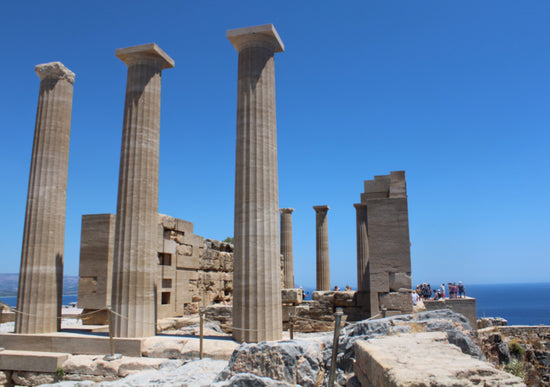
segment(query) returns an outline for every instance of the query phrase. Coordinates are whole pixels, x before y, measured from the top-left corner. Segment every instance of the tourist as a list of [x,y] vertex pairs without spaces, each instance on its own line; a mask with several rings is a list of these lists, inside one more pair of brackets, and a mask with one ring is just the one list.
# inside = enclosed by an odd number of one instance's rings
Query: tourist
[[459,297],[464,298],[465,298],[465,288],[461,281],[459,281],[459,283],[457,287]]
[[334,291],[340,291],[339,287],[336,285],[333,290]]
[[345,291],[352,291],[352,290],[351,286],[347,285],[346,284]]
[[412,297],[413,305],[416,306],[419,300],[419,295],[417,291],[416,290],[412,292]]
[[445,287],[444,283],[442,283],[440,288],[441,294],[441,296],[444,300],[445,298]]

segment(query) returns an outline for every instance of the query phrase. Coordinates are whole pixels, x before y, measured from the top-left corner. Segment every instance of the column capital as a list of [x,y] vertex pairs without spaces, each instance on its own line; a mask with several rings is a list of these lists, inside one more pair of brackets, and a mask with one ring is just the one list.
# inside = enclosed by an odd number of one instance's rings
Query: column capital
[[242,28],[229,30],[227,32],[227,38],[233,45],[238,52],[246,48],[253,47],[266,47],[270,48],[275,52],[284,52],[284,45],[273,24],[262,25]]
[[157,63],[162,69],[169,68],[173,68],[175,65],[175,61],[169,56],[155,43],[150,43],[148,44],[141,45],[118,49],[115,50],[115,56],[124,62],[128,66],[137,63],[151,61]]
[[286,213],[290,214],[295,211],[293,208],[282,208],[278,211],[280,211],[280,213]]
[[362,208],[366,208],[367,206],[367,204],[365,203],[356,203],[352,205],[357,209]]
[[313,209],[317,212],[326,212],[331,208],[327,205],[316,205],[318,206],[313,206]]
[[60,62],[56,61],[57,62],[52,62],[41,64],[35,66],[35,71],[41,80],[50,79],[56,80],[63,79],[67,80],[69,83],[73,84],[75,79],[75,74],[66,67]]

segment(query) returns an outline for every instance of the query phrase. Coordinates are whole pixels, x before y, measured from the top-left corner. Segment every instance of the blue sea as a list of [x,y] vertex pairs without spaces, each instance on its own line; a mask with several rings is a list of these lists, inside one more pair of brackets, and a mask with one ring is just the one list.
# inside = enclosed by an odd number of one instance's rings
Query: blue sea
[[[465,282],[466,295],[476,298],[476,305],[478,318],[485,317],[501,317],[507,320],[509,325],[550,325],[550,283],[506,284],[469,285]],[[307,299],[311,299],[311,292],[315,289],[303,289],[309,293]],[[432,284],[432,289],[437,289],[436,284]]]
[[[476,298],[477,313],[478,317],[501,317],[507,320],[509,325],[550,325],[550,283],[506,284],[468,285],[466,282],[466,295]],[[16,307],[16,296],[13,297],[1,297],[0,300],[8,305]],[[69,303],[77,301],[77,295],[63,295],[63,305],[68,305]],[[305,289],[309,294],[309,300],[313,289]]]
[[[12,307],[16,307],[17,303],[17,297],[15,296],[12,296],[8,297],[0,297],[0,301],[7,305],[11,306]],[[63,295],[62,299],[62,303],[63,305],[67,305],[72,302],[77,302],[78,296],[76,295]]]

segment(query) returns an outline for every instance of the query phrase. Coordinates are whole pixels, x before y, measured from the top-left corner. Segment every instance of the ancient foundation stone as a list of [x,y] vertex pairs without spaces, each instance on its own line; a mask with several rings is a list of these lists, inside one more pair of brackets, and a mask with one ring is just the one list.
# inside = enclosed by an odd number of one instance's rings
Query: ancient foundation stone
[[[522,380],[508,373],[498,370],[492,365],[462,353],[459,348],[448,343],[444,332],[429,332],[385,337],[355,342],[355,348],[356,360],[354,370],[362,386],[419,386],[435,383],[439,386],[469,386],[474,385],[497,386],[525,386]],[[434,361],[418,361],[418,359],[429,359]]]

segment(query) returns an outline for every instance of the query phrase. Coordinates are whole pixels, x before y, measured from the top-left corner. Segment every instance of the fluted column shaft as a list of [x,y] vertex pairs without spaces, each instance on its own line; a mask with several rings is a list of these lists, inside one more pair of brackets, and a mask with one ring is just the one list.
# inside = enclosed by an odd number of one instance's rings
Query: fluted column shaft
[[36,66],[35,70],[41,79],[36,120],[24,228],[18,293],[17,308],[21,313],[16,314],[15,332],[26,334],[49,333],[58,331],[61,306],[64,244],[69,147],[74,74],[59,62],[54,62]]
[[369,287],[368,258],[368,236],[367,213],[367,206],[364,204],[353,204],[356,209],[357,246],[357,291],[368,291]]
[[[255,342],[277,340],[282,338],[282,311],[280,265],[280,249],[278,215],[278,185],[274,65],[274,53],[280,51],[277,47],[277,40],[268,28],[252,34],[248,28],[236,30],[228,31],[228,38],[239,52],[238,71],[237,132],[235,191],[233,301],[233,336],[237,341]],[[267,26],[250,28],[262,28]]]
[[161,72],[163,68],[173,67],[173,61],[155,45],[140,46],[117,50],[116,55],[128,65],[128,69],[120,165],[116,220],[112,296],[113,319],[116,337],[141,337],[154,336],[156,332],[155,289],[155,277],[157,261],[158,185],[159,161]]
[[313,207],[316,212],[316,261],[317,265],[316,270],[317,274],[316,291],[327,291],[331,289],[330,282],[329,244],[328,241],[328,228],[327,213],[330,207],[326,206],[315,206]]
[[280,222],[281,234],[281,253],[284,258],[284,285],[283,283],[284,288],[294,288],[293,252],[292,218],[292,212],[295,210],[291,208],[285,208],[280,210],[281,214]]

